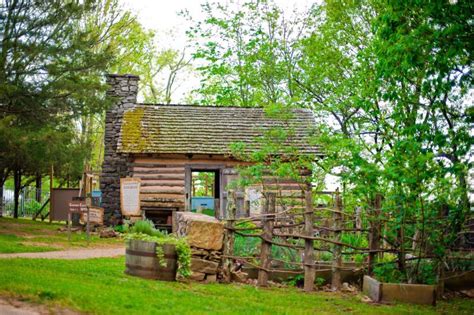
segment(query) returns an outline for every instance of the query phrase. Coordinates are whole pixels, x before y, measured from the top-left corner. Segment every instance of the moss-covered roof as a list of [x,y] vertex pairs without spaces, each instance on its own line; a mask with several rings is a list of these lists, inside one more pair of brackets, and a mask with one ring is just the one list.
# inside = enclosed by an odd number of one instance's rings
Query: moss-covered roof
[[225,107],[182,105],[149,105],[139,104],[124,113],[119,141],[118,150],[125,153],[168,153],[191,154],[229,154],[231,150],[231,144],[238,143],[244,144],[245,151],[257,150],[261,145],[262,134],[283,126],[285,130],[289,130],[292,134],[286,141],[288,145],[297,149],[298,153],[307,154],[320,154],[318,147],[310,144],[310,139],[315,123],[314,117],[311,111],[303,109],[294,110],[289,120],[285,122],[279,119],[269,118],[261,108]]

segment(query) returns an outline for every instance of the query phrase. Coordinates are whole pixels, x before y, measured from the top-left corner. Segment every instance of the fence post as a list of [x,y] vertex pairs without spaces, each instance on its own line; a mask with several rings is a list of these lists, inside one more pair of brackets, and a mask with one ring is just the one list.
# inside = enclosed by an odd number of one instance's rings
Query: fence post
[[245,205],[244,204],[244,200],[245,196],[244,192],[240,191],[236,191],[235,194],[235,198],[234,203],[235,201],[236,214],[236,218],[240,218],[245,217],[244,210]]
[[262,269],[259,269],[258,276],[258,286],[268,286],[268,274],[267,270],[269,269],[271,260],[271,248],[272,244],[268,241],[272,241],[273,229],[273,225],[274,217],[270,215],[275,213],[276,202],[276,198],[275,193],[271,192],[266,192],[265,197],[266,201],[262,210],[263,215],[262,220],[263,231],[262,236],[260,256],[260,264]]
[[[313,291],[314,287],[315,277],[315,270],[314,249],[313,240],[309,239],[305,239],[304,265],[304,291],[308,292]],[[305,236],[314,237],[314,219],[312,199],[312,194],[311,185],[307,185],[309,186],[305,192],[305,200],[304,227]]]
[[[342,256],[342,246],[335,244],[333,248],[332,276],[332,281],[331,286],[332,290],[339,290],[341,287],[341,278]],[[333,213],[333,219],[334,237],[334,241],[339,242],[341,241],[342,215],[343,207],[342,203],[342,199],[338,190],[336,192],[335,206],[336,205],[335,210]]]
[[[230,282],[232,279],[233,259],[231,257],[234,253],[234,239],[235,235],[234,231],[236,210],[235,206],[235,202],[228,202],[227,212],[228,218],[226,219],[224,241],[224,258],[223,262],[224,280],[226,282]],[[234,191],[228,191],[228,200],[235,197]]]
[[368,270],[368,274],[371,275],[373,274],[373,270],[377,253],[380,247],[380,223],[381,205],[382,195],[377,193],[374,200],[373,204],[373,208],[371,212],[370,224],[369,245],[370,252],[369,253]]

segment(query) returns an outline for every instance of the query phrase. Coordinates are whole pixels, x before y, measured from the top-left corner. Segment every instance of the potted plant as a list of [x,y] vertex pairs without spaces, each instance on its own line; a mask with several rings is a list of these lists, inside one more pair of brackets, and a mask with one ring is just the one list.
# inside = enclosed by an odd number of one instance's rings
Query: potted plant
[[153,222],[146,220],[137,221],[126,236],[126,268],[125,273],[139,277],[169,281],[175,281],[177,273],[182,277],[188,277],[191,273],[190,269],[191,257],[191,249],[184,238],[179,238],[172,234],[168,234],[155,229]]

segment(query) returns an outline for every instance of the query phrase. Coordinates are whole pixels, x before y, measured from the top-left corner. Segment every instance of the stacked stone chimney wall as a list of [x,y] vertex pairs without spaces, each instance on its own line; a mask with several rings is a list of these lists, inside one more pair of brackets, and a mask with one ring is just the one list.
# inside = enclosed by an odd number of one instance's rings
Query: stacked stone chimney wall
[[135,106],[137,99],[138,85],[139,77],[134,75],[108,75],[107,82],[110,87],[106,94],[115,99],[114,104],[106,111],[104,145],[104,157],[100,185],[102,193],[102,205],[104,209],[105,222],[109,224],[114,224],[121,218],[120,203],[120,178],[125,177],[129,175],[129,155],[117,152],[117,149],[121,126],[124,111]]

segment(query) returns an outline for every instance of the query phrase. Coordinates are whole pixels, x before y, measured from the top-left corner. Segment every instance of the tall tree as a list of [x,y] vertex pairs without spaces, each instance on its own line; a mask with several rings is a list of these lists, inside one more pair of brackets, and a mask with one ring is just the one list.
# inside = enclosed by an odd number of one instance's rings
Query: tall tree
[[311,18],[311,12],[295,12],[290,16],[271,1],[247,1],[241,4],[230,0],[229,4],[207,3],[203,6],[204,20],[193,21],[195,25],[187,32],[194,47],[193,60],[198,64],[197,69],[202,78],[201,86],[197,91],[201,103],[212,104],[242,106],[248,107],[281,102],[296,101],[295,86],[293,79],[293,73],[299,53],[295,45],[297,41],[307,33]]
[[[5,144],[0,150],[2,174],[14,174],[15,188],[15,214],[17,216],[19,191],[36,177],[47,172],[52,164],[56,165],[57,175],[76,179],[89,155],[91,142],[85,135],[90,135],[92,127],[88,123],[105,109],[109,102],[104,96],[106,87],[103,76],[114,65],[126,55],[125,42],[131,37],[125,37],[130,25],[136,22],[134,17],[129,13],[120,9],[116,1],[106,1],[34,2],[26,0],[5,0],[0,4],[0,23],[2,44],[0,48],[0,125],[2,129],[0,142]],[[78,125],[75,121],[85,116],[85,122],[82,126],[82,138],[76,138],[74,131]],[[123,36],[116,40],[117,35]]]

